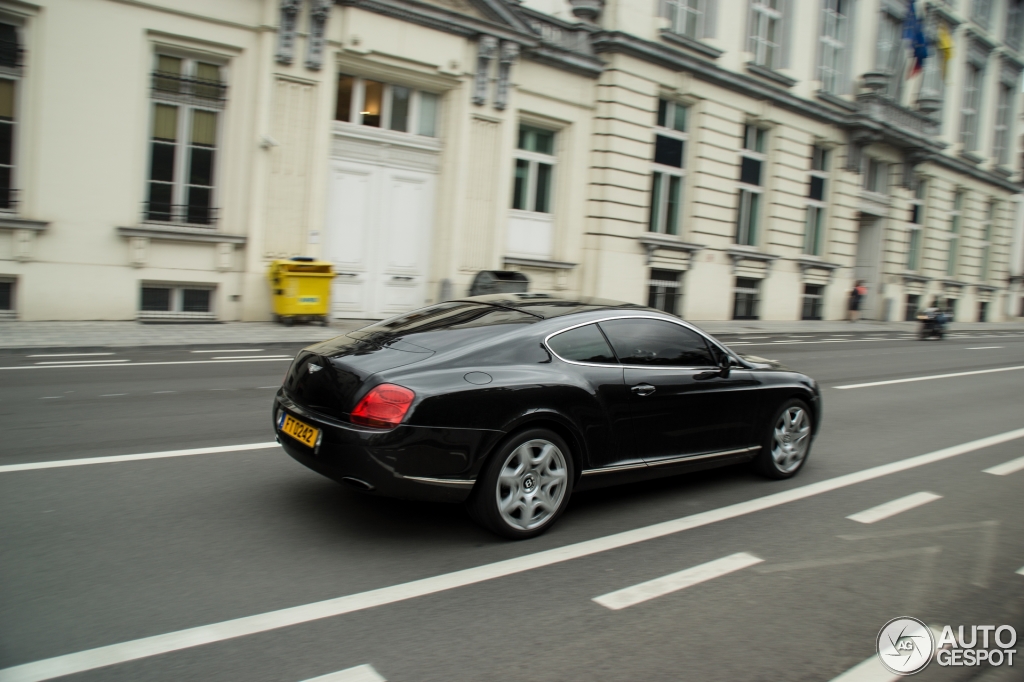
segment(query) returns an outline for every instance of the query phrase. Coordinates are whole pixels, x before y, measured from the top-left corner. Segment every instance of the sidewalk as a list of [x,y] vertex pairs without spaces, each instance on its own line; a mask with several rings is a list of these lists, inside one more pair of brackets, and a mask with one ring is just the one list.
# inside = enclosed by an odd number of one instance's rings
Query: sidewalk
[[[372,323],[367,320],[335,320],[327,327],[304,325],[288,327],[269,322],[234,322],[218,324],[144,324],[132,321],[43,322],[0,321],[0,349],[132,347],[277,344],[308,344],[333,337]],[[916,322],[779,321],[732,320],[728,321],[692,321],[711,334],[730,336],[740,334],[864,333],[911,332],[917,329]],[[1024,331],[1024,321],[1000,323],[951,323],[949,331]]]

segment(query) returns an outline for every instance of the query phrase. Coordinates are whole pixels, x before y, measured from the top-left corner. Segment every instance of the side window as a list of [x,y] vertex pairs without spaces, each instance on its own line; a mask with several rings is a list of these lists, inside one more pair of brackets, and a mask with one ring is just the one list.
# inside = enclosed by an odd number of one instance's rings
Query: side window
[[548,343],[552,350],[563,359],[579,362],[585,362],[605,364],[617,364],[615,357],[605,338],[595,324],[590,324],[561,333],[551,338]]
[[621,319],[601,322],[600,325],[610,340],[618,357],[623,364],[665,366],[698,367],[712,367],[716,364],[703,338],[698,334],[678,324],[653,319]]

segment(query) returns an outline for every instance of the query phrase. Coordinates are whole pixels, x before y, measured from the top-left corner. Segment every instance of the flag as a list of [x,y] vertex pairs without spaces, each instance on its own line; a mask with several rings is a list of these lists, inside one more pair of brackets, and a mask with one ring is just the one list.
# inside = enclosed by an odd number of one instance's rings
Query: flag
[[914,60],[907,77],[912,77],[920,73],[923,68],[923,64],[928,55],[928,42],[925,37],[923,23],[916,13],[915,6],[915,0],[908,0],[908,7],[903,26],[903,39],[910,42]]
[[939,22],[937,36],[936,47],[941,59],[941,66],[943,81],[945,81],[947,70],[947,65],[951,62],[953,54],[953,42],[949,32],[944,22]]

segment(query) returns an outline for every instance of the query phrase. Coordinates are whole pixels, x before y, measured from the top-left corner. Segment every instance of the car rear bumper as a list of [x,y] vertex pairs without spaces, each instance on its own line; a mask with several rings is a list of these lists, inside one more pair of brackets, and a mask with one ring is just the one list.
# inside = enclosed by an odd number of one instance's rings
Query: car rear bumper
[[[278,392],[273,411],[274,429],[285,452],[300,463],[321,474],[365,492],[406,499],[446,502],[462,502],[469,496],[482,460],[503,434],[499,431],[477,429],[439,428],[404,425],[388,431],[358,427],[317,414],[294,403],[282,390]],[[323,432],[318,448],[311,448],[279,430],[277,417],[281,410]]]

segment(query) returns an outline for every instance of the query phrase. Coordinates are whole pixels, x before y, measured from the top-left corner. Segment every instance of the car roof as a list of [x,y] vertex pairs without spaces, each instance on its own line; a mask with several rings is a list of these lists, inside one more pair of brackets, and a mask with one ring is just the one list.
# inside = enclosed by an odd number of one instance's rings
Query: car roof
[[589,297],[559,297],[542,293],[502,293],[461,298],[457,301],[475,302],[513,309],[545,319],[555,318],[573,314],[604,310],[622,310],[647,311],[652,309],[641,305],[614,300]]

